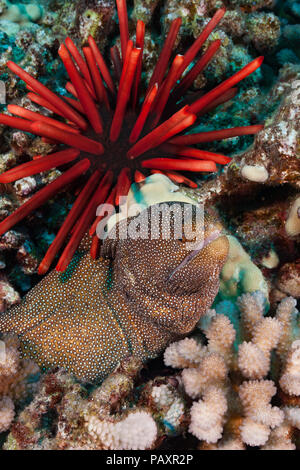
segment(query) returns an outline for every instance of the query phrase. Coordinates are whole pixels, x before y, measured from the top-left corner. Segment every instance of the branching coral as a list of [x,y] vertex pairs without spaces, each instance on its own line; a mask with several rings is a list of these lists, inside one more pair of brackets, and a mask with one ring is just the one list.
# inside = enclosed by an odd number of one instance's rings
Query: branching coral
[[101,442],[107,449],[122,450],[139,449],[143,450],[151,447],[157,436],[157,431],[155,422],[150,414],[143,411],[136,411],[131,413],[125,418],[116,423],[110,423],[101,419],[93,417],[89,420],[88,431],[93,440]]
[[[277,407],[272,407],[270,403],[272,397],[276,392],[276,387],[272,381],[264,380],[259,381],[254,381],[244,382],[239,388],[239,396],[241,400],[245,417],[242,422],[240,430],[241,430],[241,438],[243,442],[251,446],[259,446],[265,444],[270,434],[270,428],[274,428],[282,424],[284,416],[284,412]],[[249,356],[249,362],[251,359]]]
[[182,378],[185,389],[189,396],[193,398],[199,397],[203,393],[210,387],[217,384],[223,384],[226,379],[228,371],[224,359],[217,354],[209,353],[203,358],[198,368],[192,368],[184,369],[182,373]]
[[[68,185],[73,184],[85,174],[86,180],[69,214],[39,268],[39,273],[44,274],[62,247],[67,236],[72,231],[71,237],[57,265],[57,270],[64,271],[71,260],[85,232],[89,229],[93,240],[91,252],[93,258],[97,257],[99,249],[99,240],[95,233],[98,218],[94,221],[97,206],[104,201],[118,205],[122,195],[126,195],[132,182],[132,172],[137,183],[143,181],[144,175],[140,170],[147,169],[166,173],[171,179],[195,187],[194,183],[175,171],[209,172],[217,169],[216,164],[226,164],[231,160],[226,156],[197,149],[191,146],[208,140],[255,133],[261,130],[263,126],[247,126],[243,128],[227,129],[207,134],[178,135],[192,126],[200,115],[235,96],[237,84],[260,67],[263,57],[255,59],[231,77],[200,98],[196,96],[193,103],[189,105],[180,101],[199,73],[203,70],[219,48],[221,41],[214,41],[207,50],[181,80],[177,83],[186,69],[193,63],[207,38],[225,14],[225,8],[219,9],[205,26],[196,40],[184,55],[177,55],[169,67],[170,58],[181,23],[181,18],[174,19],[147,88],[143,103],[140,107],[142,59],[146,25],[141,21],[137,22],[135,44],[129,37],[126,0],[117,0],[121,43],[121,58],[117,45],[110,49],[119,91],[92,35],[88,39],[89,46],[83,48],[84,59],[70,37],[60,46],[59,54],[71,81],[65,86],[74,98],[62,97],[52,92],[30,74],[12,61],[7,62],[8,69],[26,83],[31,101],[53,112],[68,122],[62,121],[17,105],[8,105],[8,112],[16,116],[4,114],[0,116],[0,123],[41,136],[46,142],[64,144],[54,154],[36,158],[1,175],[0,182],[6,183],[37,174],[55,167],[69,165],[68,170],[34,195],[0,224],[0,233],[4,233]],[[162,158],[166,155],[177,158]]]
[[[206,338],[206,345],[192,338],[187,339],[183,342],[171,344],[165,352],[165,363],[174,367],[184,368],[181,377],[185,392],[193,399],[200,398],[198,402],[194,402],[191,408],[191,418],[189,431],[201,441],[200,449],[242,449],[246,446],[258,446],[262,448],[291,449],[295,448],[293,441],[294,431],[299,428],[299,410],[298,405],[284,398],[280,408],[271,404],[272,397],[277,394],[279,386],[288,395],[299,395],[299,341],[293,341],[298,332],[295,322],[295,301],[291,298],[284,299],[278,307],[276,317],[264,317],[264,301],[261,293],[243,295],[238,301],[241,317],[238,323],[241,330],[238,335],[240,339],[237,352],[233,347],[235,337],[233,325],[226,316],[209,311],[206,318],[201,319],[199,326]],[[275,350],[277,359],[273,358],[271,367],[271,354]]]
[[254,326],[252,341],[250,342],[244,342],[239,346],[238,361],[239,368],[244,376],[247,378],[260,379],[266,376],[270,368],[271,352],[277,345],[280,337],[282,328],[280,323],[278,320],[271,318],[265,318]]
[[300,341],[296,339],[292,344],[290,349],[287,355],[284,368],[283,373],[280,379],[280,385],[283,391],[290,395],[294,395],[299,396],[300,394]]

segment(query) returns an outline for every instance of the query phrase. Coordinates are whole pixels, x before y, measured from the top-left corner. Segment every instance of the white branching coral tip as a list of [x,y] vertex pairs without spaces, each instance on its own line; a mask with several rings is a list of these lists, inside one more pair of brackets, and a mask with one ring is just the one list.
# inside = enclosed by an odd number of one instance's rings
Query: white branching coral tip
[[276,388],[274,382],[269,380],[262,380],[260,381],[256,380],[247,382],[243,382],[239,388],[239,395],[243,405],[245,413],[248,415],[252,413],[253,409],[260,408],[267,405],[276,392]]
[[204,440],[208,443],[215,443],[222,437],[224,418],[224,416],[227,410],[227,402],[225,394],[223,390],[217,387],[209,387],[204,393],[202,399],[192,405],[191,412],[191,422],[188,430],[200,440]]
[[266,443],[269,437],[270,433],[270,428],[263,424],[257,422],[248,418],[244,419],[240,429],[241,431],[241,437],[244,443],[250,446],[260,446]]
[[299,396],[300,394],[300,340],[298,340],[293,342],[289,351],[287,355],[286,362],[283,372],[279,382],[281,387],[284,392],[290,395],[294,395]]
[[300,408],[294,407],[285,407],[283,410],[285,414],[286,421],[291,425],[299,430],[300,430]]
[[245,382],[239,387],[239,394],[244,410],[245,418],[241,426],[241,433],[242,439],[247,445],[254,446],[263,445],[267,442],[271,429],[281,424],[284,418],[284,414],[282,410],[277,407],[272,407],[270,403],[272,397],[276,392],[276,388],[273,382],[268,380],[253,381]]
[[174,368],[178,368],[195,367],[201,360],[206,350],[206,348],[200,344],[195,340],[191,338],[186,338],[182,340],[171,344],[166,348],[164,355],[164,361],[166,366],[170,366]]
[[291,441],[292,427],[288,424],[284,423],[271,431],[269,438],[267,442],[260,450],[296,450],[296,445]]
[[215,352],[221,354],[227,362],[231,359],[232,353],[232,347],[236,336],[234,327],[227,316],[220,314],[213,318],[210,325],[205,333],[208,340],[208,348],[209,352]]
[[169,389],[168,385],[164,384],[159,386],[154,386],[152,390],[151,395],[155,403],[161,407],[168,406],[169,406],[173,403],[174,399],[174,393]]
[[252,335],[254,326],[263,318],[264,310],[264,304],[265,300],[263,294],[258,291],[253,293],[247,293],[240,296],[237,301],[238,306],[241,312],[241,316],[245,339],[250,339]]
[[228,369],[224,360],[223,357],[216,353],[212,353],[205,356],[198,368],[190,368],[182,370],[182,379],[184,387],[186,392],[191,398],[195,398],[199,396],[207,387],[218,384],[223,383],[227,376]]
[[238,366],[241,372],[245,378],[254,379],[258,379],[262,378],[266,376],[269,370],[269,360],[261,350],[259,347],[252,343],[243,342],[239,347],[238,354]]
[[99,440],[103,445],[104,448],[114,450],[145,450],[151,448],[157,437],[157,427],[155,422],[150,413],[142,411],[133,411],[124,419],[115,423],[108,422],[107,420],[102,420],[94,416],[89,419],[88,426],[88,430],[93,439]]
[[253,327],[253,337],[252,341],[248,343],[246,341],[239,346],[238,357],[238,366],[244,377],[254,379],[260,379],[267,375],[270,365],[271,351],[277,346],[282,330],[282,325],[277,319],[268,317],[261,320]]
[[280,322],[282,326],[282,330],[281,334],[277,348],[277,352],[281,359],[285,358],[293,340],[293,329],[296,318],[298,312],[296,308],[297,302],[293,297],[285,297],[280,303],[277,308],[276,317]]
[[269,355],[272,349],[276,347],[281,333],[282,328],[281,324],[277,319],[268,317],[262,320],[255,325],[253,335],[252,342],[258,346],[266,355]]
[[0,401],[0,432],[4,432],[4,431],[8,430],[14,418],[15,413],[14,408],[14,404],[10,397],[4,396]]

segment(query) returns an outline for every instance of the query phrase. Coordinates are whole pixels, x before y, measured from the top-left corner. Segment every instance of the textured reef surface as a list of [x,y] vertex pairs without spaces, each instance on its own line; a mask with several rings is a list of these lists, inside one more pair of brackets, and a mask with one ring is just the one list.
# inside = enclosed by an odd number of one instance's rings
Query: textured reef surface
[[[137,22],[142,21],[146,24],[141,82],[145,84],[151,77],[172,22],[181,17],[182,23],[174,44],[177,54],[184,54],[220,8],[226,7],[226,13],[201,48],[202,56],[218,49],[205,69],[195,75],[186,98],[188,104],[230,77],[260,55],[264,56],[263,65],[242,81],[227,99],[207,111],[177,144],[200,145],[201,150],[230,157],[230,162],[213,173],[185,172],[175,182],[182,197],[203,204],[228,241],[228,257],[214,285],[219,290],[203,302],[203,315],[194,328],[197,319],[186,327],[187,338],[171,336],[161,341],[162,330],[153,331],[155,344],[160,343],[160,356],[145,363],[141,354],[130,354],[119,362],[109,360],[110,350],[105,351],[110,372],[103,381],[85,382],[95,376],[85,376],[67,359],[74,357],[83,364],[91,350],[70,342],[66,361],[65,349],[53,340],[56,327],[49,321],[39,342],[47,348],[47,361],[38,360],[40,365],[63,364],[65,368],[40,368],[24,350],[22,339],[10,332],[0,336],[0,448],[9,449],[86,449],[239,450],[260,449],[300,450],[300,56],[300,1],[293,0],[128,0],[128,36],[135,42]],[[109,65],[113,48],[112,63],[118,75],[118,50],[123,51],[115,0],[27,0],[16,2],[0,0],[0,80],[5,82],[6,95],[0,107],[1,112],[11,114],[7,104],[21,107],[35,113],[41,109],[27,97],[26,85],[5,66],[9,60],[15,62],[33,77],[67,100],[75,97],[65,86],[68,79],[59,54],[59,46],[69,35],[79,49],[88,45],[91,35]],[[22,323],[31,322],[21,302],[25,294],[40,299],[38,268],[75,201],[73,187],[67,187],[63,193],[52,198],[0,237],[0,315],[5,323],[10,306],[21,312]],[[56,150],[54,141],[0,124],[0,174],[32,161],[35,155],[47,155]],[[59,169],[51,168],[0,186],[0,222],[63,174]],[[67,284],[78,268],[82,284],[93,263],[82,242],[61,282]],[[59,286],[55,271],[42,281],[44,295],[49,295],[48,309],[52,309]],[[216,130],[257,126],[256,132],[216,135]],[[180,280],[179,288],[190,288],[198,275],[193,271]],[[149,256],[159,273],[162,257],[170,258],[167,246],[161,257]],[[200,262],[198,269],[206,277],[217,275],[209,262],[205,272]],[[73,311],[81,313],[86,298],[72,302]],[[144,271],[137,264],[134,272],[145,289]],[[120,266],[120,283],[132,286]],[[139,326],[147,337],[149,326]],[[144,313],[148,308],[139,297]],[[42,111],[50,119],[53,111]],[[50,353],[56,357],[46,364]]]

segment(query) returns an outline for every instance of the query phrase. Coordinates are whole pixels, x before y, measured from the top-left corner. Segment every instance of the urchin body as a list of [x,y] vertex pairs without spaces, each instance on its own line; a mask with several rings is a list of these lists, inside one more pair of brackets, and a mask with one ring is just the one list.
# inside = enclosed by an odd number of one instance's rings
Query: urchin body
[[238,90],[235,86],[261,66],[264,57],[257,58],[218,86],[203,95],[188,93],[198,75],[204,70],[221,46],[221,40],[214,40],[202,54],[203,47],[213,30],[218,26],[225,14],[225,8],[219,8],[184,55],[178,54],[172,58],[182,20],[178,18],[173,20],[149,82],[145,84],[142,79],[142,72],[145,32],[145,25],[142,20],[137,21],[134,39],[130,39],[126,0],[116,0],[120,28],[121,52],[116,45],[111,48],[112,70],[107,64],[93,37],[89,36],[82,54],[70,37],[66,38],[58,52],[70,80],[66,83],[65,90],[73,96],[57,95],[13,61],[7,61],[8,70],[25,82],[29,92],[27,96],[32,103],[28,109],[13,103],[7,106],[8,113],[0,114],[0,123],[41,137],[43,141],[52,144],[54,153],[34,156],[33,160],[17,166],[0,175],[0,183],[6,184],[59,167],[64,171],[60,176],[37,192],[0,223],[0,236],[16,225],[58,193],[68,187],[77,194],[76,200],[41,263],[37,272],[42,275],[48,272],[57,254],[64,248],[55,269],[63,273],[70,262],[84,235],[88,230],[93,240],[90,247],[92,258],[97,258],[100,246],[95,231],[95,214],[97,206],[105,202],[119,206],[122,196],[126,196],[133,181],[139,183],[145,180],[146,174],[163,173],[176,183],[182,183],[194,188],[198,185],[186,176],[184,172],[217,172],[217,164],[225,165],[231,161],[231,157],[193,147],[202,143],[259,132],[264,126],[255,125],[185,135],[201,116],[236,96]]

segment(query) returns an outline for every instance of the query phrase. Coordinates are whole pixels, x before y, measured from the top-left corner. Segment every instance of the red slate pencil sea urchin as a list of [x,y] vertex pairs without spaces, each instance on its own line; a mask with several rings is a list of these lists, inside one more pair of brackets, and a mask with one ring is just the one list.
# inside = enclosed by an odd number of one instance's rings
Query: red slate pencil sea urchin
[[[262,126],[249,126],[188,135],[181,134],[192,126],[199,116],[232,98],[236,93],[235,85],[260,67],[263,57],[257,58],[231,77],[189,105],[185,105],[183,99],[186,92],[220,47],[220,40],[214,41],[203,55],[197,59],[198,54],[205,41],[224,15],[224,8],[218,10],[192,45],[184,55],[177,55],[170,64],[173,49],[181,23],[180,17],[173,21],[143,99],[141,99],[141,79],[145,26],[142,21],[137,21],[135,45],[129,38],[126,0],[117,0],[121,45],[121,56],[117,46],[112,47],[111,54],[115,82],[93,38],[89,37],[87,47],[83,47],[84,59],[70,37],[59,47],[59,53],[70,79],[65,87],[75,98],[61,97],[51,91],[12,61],[7,62],[7,67],[26,83],[31,101],[64,118],[66,122],[14,105],[7,105],[8,112],[18,117],[0,114],[0,123],[40,136],[46,141],[64,145],[61,150],[46,156],[39,156],[0,175],[0,183],[7,183],[60,166],[67,166],[67,170],[54,181],[39,191],[15,211],[0,223],[0,236],[68,185],[77,181],[84,173],[87,179],[69,213],[39,267],[39,274],[45,274],[70,233],[70,237],[56,267],[57,271],[65,271],[87,229],[93,238],[90,252],[94,259],[97,255],[100,241],[95,233],[99,217],[95,219],[96,207],[103,202],[118,205],[120,196],[127,194],[133,180],[139,184],[145,177],[143,170],[154,172],[163,172],[174,181],[196,187],[195,183],[176,171],[207,172],[216,172],[216,163],[223,165],[231,160],[225,156],[191,147],[198,143],[259,132]],[[182,77],[187,68],[195,61],[193,67]]]

